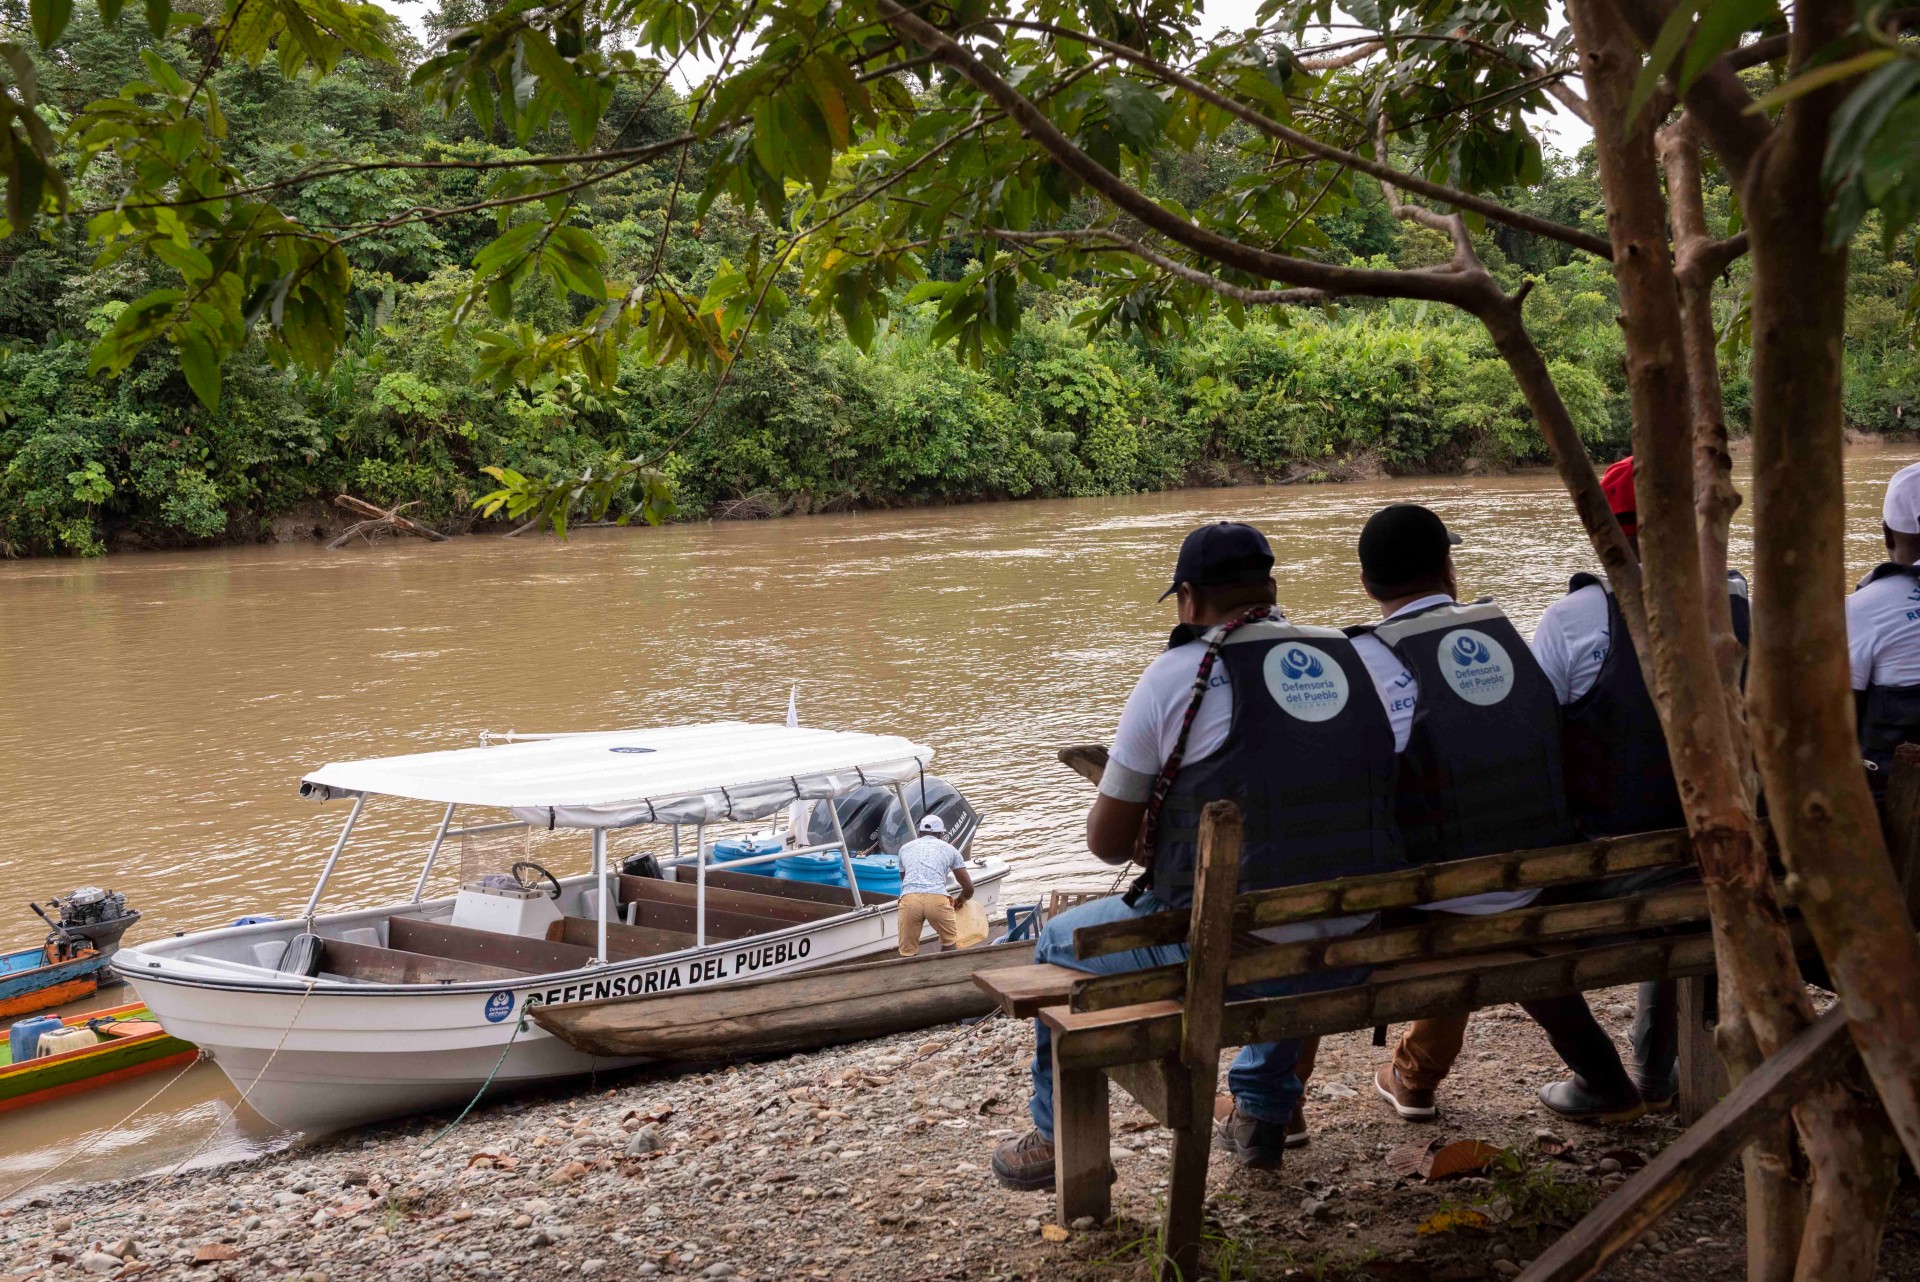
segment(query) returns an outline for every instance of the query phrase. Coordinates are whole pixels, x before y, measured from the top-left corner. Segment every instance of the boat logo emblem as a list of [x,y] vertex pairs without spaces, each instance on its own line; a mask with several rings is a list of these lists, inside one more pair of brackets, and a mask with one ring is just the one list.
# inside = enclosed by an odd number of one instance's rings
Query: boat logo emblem
[[511,1015],[514,1004],[514,996],[511,991],[501,990],[490,994],[485,1005],[485,1017],[489,1023],[500,1023]]
[[1350,690],[1345,672],[1330,655],[1311,645],[1294,643],[1275,647],[1267,653],[1262,665],[1262,673],[1269,693],[1282,710],[1298,720],[1322,723],[1337,716],[1347,705]]
[[1485,707],[1500,703],[1512,692],[1516,669],[1506,649],[1499,641],[1483,632],[1471,629],[1457,629],[1441,639],[1438,655],[1442,678],[1461,698],[1474,705]]
[[646,754],[655,752],[655,749],[637,746],[616,746],[609,748],[610,752],[622,754]]

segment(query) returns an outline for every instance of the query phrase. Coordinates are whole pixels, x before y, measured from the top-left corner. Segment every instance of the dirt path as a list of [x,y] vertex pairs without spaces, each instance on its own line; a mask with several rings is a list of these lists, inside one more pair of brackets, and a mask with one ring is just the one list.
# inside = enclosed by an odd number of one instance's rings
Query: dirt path
[[[1130,1104],[1116,1105],[1116,1221],[1046,1234],[1051,1199],[999,1189],[986,1169],[993,1142],[1025,1128],[1027,1028],[997,1021],[705,1073],[618,1076],[587,1090],[481,1108],[436,1145],[445,1117],[361,1133],[242,1164],[155,1181],[73,1188],[0,1212],[0,1282],[85,1278],[320,1279],[618,1278],[1061,1279],[1144,1276],[1164,1182],[1167,1135]],[[1463,1281],[1506,1277],[1622,1176],[1611,1168],[1655,1151],[1679,1132],[1674,1122],[1653,1119],[1611,1132],[1570,1127],[1544,1116],[1532,1093],[1559,1072],[1542,1035],[1512,1007],[1478,1016],[1437,1126],[1404,1125],[1370,1092],[1370,1071],[1380,1054],[1361,1033],[1326,1040],[1308,1102],[1313,1141],[1277,1173],[1246,1173],[1222,1155],[1213,1163],[1211,1277]],[[1743,1275],[1738,1171],[1725,1174],[1609,1277],[1678,1282]],[[1399,1177],[1385,1159],[1395,1146],[1432,1137],[1487,1139],[1517,1155],[1492,1175],[1429,1185]],[[1896,1199],[1881,1276],[1920,1279],[1920,1193],[1908,1185]],[[1629,992],[1597,995],[1602,1021],[1624,1034]],[[1471,1226],[1451,1233],[1417,1231],[1440,1211]],[[1540,1156],[1542,1130],[1570,1147],[1562,1158]]]

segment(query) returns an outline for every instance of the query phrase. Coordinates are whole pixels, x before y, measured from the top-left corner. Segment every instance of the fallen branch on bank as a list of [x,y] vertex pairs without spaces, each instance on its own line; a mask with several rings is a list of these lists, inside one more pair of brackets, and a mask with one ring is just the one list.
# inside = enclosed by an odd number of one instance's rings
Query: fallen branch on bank
[[447,541],[448,536],[400,515],[406,509],[417,505],[417,501],[398,505],[390,509],[382,509],[376,505],[346,494],[335,496],[334,505],[343,510],[367,518],[355,523],[327,545],[327,550],[335,550],[360,537],[370,542],[379,534],[406,533],[435,542]]

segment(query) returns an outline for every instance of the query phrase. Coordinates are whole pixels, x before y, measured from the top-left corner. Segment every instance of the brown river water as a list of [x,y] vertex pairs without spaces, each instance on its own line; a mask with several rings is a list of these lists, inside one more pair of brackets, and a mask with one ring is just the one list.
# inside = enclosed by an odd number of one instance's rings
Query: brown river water
[[[28,946],[43,934],[25,902],[91,883],[119,888],[146,915],[133,936],[222,924],[243,913],[289,914],[303,905],[345,811],[300,799],[298,777],[326,761],[473,745],[484,730],[561,731],[725,719],[779,721],[795,688],[802,724],[901,733],[936,748],[936,765],[984,814],[977,849],[1014,861],[1005,903],[1031,902],[1050,888],[1110,883],[1079,842],[1090,788],[1053,760],[1058,746],[1107,739],[1135,675],[1164,641],[1172,604],[1156,605],[1182,534],[1201,521],[1226,517],[1256,522],[1274,542],[1282,603],[1295,620],[1335,626],[1371,618],[1352,554],[1360,523],[1387,501],[1427,502],[1465,539],[1456,553],[1463,595],[1493,595],[1525,631],[1592,556],[1556,478],[1536,471],[1508,477],[1386,480],[1359,484],[1219,490],[576,533],[570,540],[477,538],[323,551],[316,544],[0,564],[0,945]],[[231,1102],[224,1077],[203,1064],[118,1129],[111,1129],[173,1075],[169,1070],[0,1119],[0,1202],[35,1179],[95,1179],[230,1158],[293,1139]],[[439,809],[390,801],[370,806],[327,892],[329,910],[408,898]],[[1850,566],[1860,573],[1877,561],[1880,493],[1890,473],[1920,457],[1920,445],[1861,447],[1849,456]],[[102,992],[86,1009],[132,1000],[123,986]],[[1736,529],[1735,564],[1745,561],[1745,523]]]

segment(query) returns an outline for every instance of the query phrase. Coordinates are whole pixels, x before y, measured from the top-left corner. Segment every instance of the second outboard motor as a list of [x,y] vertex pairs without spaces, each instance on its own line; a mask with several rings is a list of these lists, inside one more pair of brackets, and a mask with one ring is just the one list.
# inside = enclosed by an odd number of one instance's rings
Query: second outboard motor
[[897,797],[889,795],[889,805],[879,830],[882,852],[892,855],[916,835],[919,820],[930,813],[942,818],[946,826],[945,840],[965,854],[979,823],[978,815],[954,787],[942,778],[926,777],[923,784],[919,781],[907,784],[903,789],[914,810],[910,817],[904,813]]
[[[888,806],[894,803],[890,790],[874,785],[856,789],[834,800],[831,805],[838,814],[851,852],[857,853],[870,847],[878,834]],[[806,844],[811,846],[837,842],[832,815],[823,804],[815,803],[811,811],[806,832]]]

